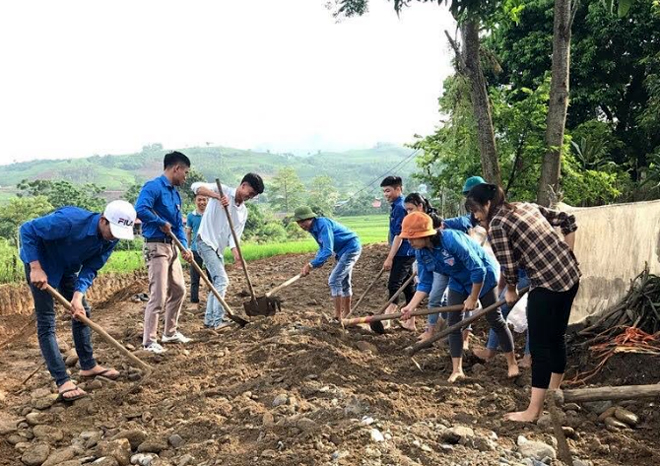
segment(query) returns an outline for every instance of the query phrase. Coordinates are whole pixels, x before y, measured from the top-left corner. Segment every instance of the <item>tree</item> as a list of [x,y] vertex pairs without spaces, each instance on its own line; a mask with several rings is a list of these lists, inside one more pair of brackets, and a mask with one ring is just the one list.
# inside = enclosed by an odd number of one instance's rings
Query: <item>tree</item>
[[269,198],[271,206],[276,210],[288,213],[303,204],[305,188],[299,177],[294,169],[290,167],[279,169],[269,186]]
[[6,204],[0,206],[0,236],[7,239],[9,243],[18,246],[18,230],[21,225],[27,221],[44,215],[52,211],[53,207],[48,201],[47,196],[42,196],[22,197],[14,197]]
[[23,180],[16,187],[22,191],[18,193],[18,197],[33,196],[45,196],[52,207],[56,209],[64,206],[74,206],[95,212],[102,212],[106,204],[106,200],[100,196],[104,189],[93,183],[86,183],[82,185],[75,185],[68,181],[58,180],[35,180],[33,181]]
[[122,196],[122,198],[132,204],[136,202],[143,185],[139,183],[133,183],[129,188]]
[[205,177],[201,172],[194,168],[191,168],[186,179],[185,183],[180,187],[180,191],[184,204],[191,205],[189,204],[194,204],[194,200],[195,196],[191,188],[192,184],[196,182],[205,182],[207,181]]
[[326,175],[318,176],[312,179],[309,192],[309,205],[317,213],[321,212],[324,216],[332,216],[336,204],[339,198],[339,194],[334,185],[333,179]]

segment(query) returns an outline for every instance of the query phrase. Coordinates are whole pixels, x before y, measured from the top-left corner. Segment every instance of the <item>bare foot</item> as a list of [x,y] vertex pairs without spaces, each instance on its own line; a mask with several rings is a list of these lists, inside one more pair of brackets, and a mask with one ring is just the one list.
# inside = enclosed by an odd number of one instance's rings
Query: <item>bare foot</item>
[[508,378],[515,378],[519,376],[520,374],[519,368],[518,364],[515,364],[508,367]]
[[473,350],[473,354],[478,358],[484,361],[490,361],[494,356],[495,355],[493,351],[485,348],[477,348]]
[[527,410],[526,411],[518,412],[508,413],[504,415],[504,419],[507,420],[517,422],[533,422],[537,420],[540,414]]
[[519,367],[525,369],[531,368],[532,364],[532,359],[530,354],[525,354],[521,361],[519,363]]
[[417,338],[420,342],[423,342],[429,340],[434,334],[434,332],[429,330],[426,330],[426,331],[419,335]]
[[399,324],[403,329],[411,331],[416,331],[416,325],[414,317],[413,318],[406,320],[399,320]]
[[453,383],[460,379],[466,378],[462,370],[458,372],[453,372],[449,378],[448,377],[448,382],[451,383]]

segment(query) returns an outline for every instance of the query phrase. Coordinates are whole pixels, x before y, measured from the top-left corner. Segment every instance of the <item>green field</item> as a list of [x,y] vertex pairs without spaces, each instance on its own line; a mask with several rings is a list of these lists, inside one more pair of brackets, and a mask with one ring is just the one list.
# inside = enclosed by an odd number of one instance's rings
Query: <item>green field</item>
[[[284,254],[294,254],[314,252],[319,248],[311,236],[306,240],[265,244],[259,244],[245,243],[242,247],[243,253],[247,261],[261,259]],[[375,215],[373,216],[360,216],[339,218],[337,220],[357,233],[363,245],[386,241],[388,232],[388,215]],[[141,247],[138,246],[135,250],[121,251],[115,251],[111,256],[108,262],[99,273],[124,273],[133,271],[144,267]],[[0,247],[0,283],[9,283],[23,280],[22,264],[18,258],[16,250],[5,245],[5,247]],[[228,249],[225,254],[225,258],[228,263],[234,262],[231,254]]]

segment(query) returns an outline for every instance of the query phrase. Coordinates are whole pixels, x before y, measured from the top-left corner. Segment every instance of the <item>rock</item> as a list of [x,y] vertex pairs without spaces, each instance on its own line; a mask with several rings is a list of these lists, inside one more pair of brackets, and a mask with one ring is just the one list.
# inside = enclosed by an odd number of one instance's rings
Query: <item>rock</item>
[[83,441],[84,447],[88,449],[93,447],[97,445],[100,440],[102,436],[102,432],[98,431],[85,431],[80,434],[80,437]]
[[147,439],[139,445],[137,451],[140,453],[159,453],[167,448],[167,444],[161,440],[157,439]]
[[474,437],[474,432],[471,428],[463,426],[458,426],[446,429],[441,433],[440,438],[443,441],[452,444],[457,444],[459,443],[464,444],[466,440]]
[[132,373],[128,374],[128,380],[131,381],[138,381],[142,378],[142,374],[140,373]]
[[598,421],[603,422],[609,417],[613,417],[617,409],[617,407],[613,406],[602,412],[598,417]]
[[613,417],[609,417],[604,421],[607,429],[615,432],[622,429],[629,429],[629,426],[626,424]]
[[27,466],[41,466],[47,459],[49,455],[50,451],[50,447],[45,444],[38,444],[34,445],[31,445],[29,449],[22,454],[21,461]]
[[262,419],[262,423],[264,427],[268,428],[273,426],[274,424],[274,416],[269,412],[265,412],[263,415]]
[[71,460],[60,463],[56,466],[80,466],[82,462],[80,460],[76,459],[72,460]]
[[331,456],[333,461],[337,461],[349,455],[349,452],[345,450],[337,450],[339,451],[335,451]]
[[139,453],[131,456],[131,464],[141,466],[152,466],[153,462],[159,457],[155,454],[151,453]]
[[272,405],[274,406],[272,407],[277,407],[286,404],[288,400],[288,396],[285,394],[280,394],[276,396],[276,397],[273,401]]
[[625,409],[621,408],[617,408],[613,416],[620,421],[632,427],[638,426],[639,422],[639,417],[635,414]]
[[127,466],[130,464],[131,454],[131,445],[128,439],[124,438],[100,442],[97,448],[98,456],[105,457],[113,457],[117,462],[119,466]]
[[71,354],[66,357],[65,362],[66,367],[73,367],[78,363],[79,359],[77,354]]
[[574,459],[573,462],[573,466],[591,466],[591,463],[586,462],[579,459]]
[[57,394],[49,394],[48,396],[40,398],[33,400],[32,405],[35,409],[42,410],[50,408],[55,402],[58,396]]
[[356,347],[362,352],[369,352],[375,355],[377,355],[379,352],[378,348],[374,345],[368,342],[364,341],[359,341],[356,343]]
[[474,376],[484,373],[486,368],[485,367],[483,364],[477,363],[472,366],[472,372]]
[[26,415],[26,420],[30,426],[33,426],[52,423],[56,420],[52,414],[48,413],[36,412],[38,413],[30,413]]
[[28,443],[30,442],[24,441],[26,442],[21,442],[17,443],[14,447],[16,451],[20,454],[21,454],[25,453],[28,449],[32,448],[32,444]]
[[296,423],[296,427],[302,431],[303,432],[310,432],[316,430],[318,427],[317,423],[310,419],[306,418],[300,418]]
[[575,439],[577,436],[575,429],[571,427],[564,426],[563,425],[562,430],[564,434],[567,438]]
[[42,466],[54,466],[59,465],[64,462],[73,459],[75,456],[73,449],[69,447],[69,448],[60,449],[54,452],[49,455],[47,460],[44,462]]
[[497,449],[497,445],[494,441],[489,438],[486,438],[481,436],[477,436],[472,440],[474,448],[482,452],[494,451]]
[[16,418],[12,418],[6,417],[8,418],[0,418],[0,435],[6,435],[11,434],[17,431],[18,427],[17,428],[20,419]]
[[546,414],[539,417],[537,421],[537,426],[546,432],[551,431],[553,428],[551,416]]
[[7,442],[11,445],[15,445],[19,443],[23,442],[27,439],[26,438],[20,435],[14,434],[7,436]]
[[51,390],[47,388],[43,388],[34,389],[36,390],[32,391],[30,395],[32,400],[35,400],[41,398],[47,397],[51,394]]
[[371,440],[375,442],[383,442],[385,439],[382,433],[377,429],[371,429],[370,434]]
[[573,411],[577,412],[581,411],[581,407],[578,404],[574,403],[568,403],[563,406],[564,411]]
[[114,440],[123,438],[128,440],[133,450],[137,449],[147,438],[147,434],[143,431],[138,429],[132,429],[130,430],[123,430],[116,434],[112,439]]
[[277,456],[277,452],[273,450],[267,449],[268,450],[264,450],[261,454],[262,457],[267,458],[273,458]]
[[38,425],[33,428],[33,433],[36,438],[52,444],[63,440],[64,436],[62,429],[47,425]]
[[542,442],[536,441],[525,441],[523,442],[519,442],[518,447],[519,451],[524,457],[528,457],[533,459],[539,461],[546,457],[554,459],[556,458],[556,452],[554,448]]
[[71,350],[71,348],[69,344],[63,341],[59,341],[57,342],[60,353],[65,354],[69,351]]
[[184,442],[183,438],[180,435],[176,434],[172,434],[168,439],[169,444],[174,448],[177,449],[182,446]]
[[362,413],[366,411],[366,407],[363,406],[359,399],[352,397],[348,402],[344,409],[345,416],[358,416],[362,414]]
[[137,348],[133,345],[129,343],[125,344],[126,349],[128,349],[130,351],[135,351],[136,349]]
[[193,464],[191,463],[195,460],[193,456],[189,454],[187,454],[182,456],[177,460],[176,461],[176,465],[179,466],[188,466]]
[[92,390],[90,391],[97,390],[103,388],[103,383],[99,380],[95,378],[95,379],[91,381],[87,384],[85,388],[88,390]]
[[612,401],[598,401],[596,402],[584,402],[583,404],[585,408],[599,415],[601,414],[611,407],[612,407]]
[[95,466],[119,466],[118,462],[117,461],[114,457],[103,457],[98,459],[92,463],[91,464]]

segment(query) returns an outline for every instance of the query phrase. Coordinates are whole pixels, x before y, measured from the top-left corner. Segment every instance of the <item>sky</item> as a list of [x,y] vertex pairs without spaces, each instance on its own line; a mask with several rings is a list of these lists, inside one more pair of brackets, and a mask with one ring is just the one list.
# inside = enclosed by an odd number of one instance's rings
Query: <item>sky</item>
[[4,72],[0,73],[0,164],[37,159],[78,157],[136,152],[146,145],[159,142],[167,148],[182,148],[209,143],[236,148],[298,153],[371,147],[378,142],[404,143],[413,141],[413,134],[431,134],[439,120],[437,100],[441,93],[443,80],[451,73],[451,54],[443,30],[456,30],[448,10],[435,4],[414,4],[398,17],[387,0],[371,0],[369,14],[337,22],[325,5],[328,0],[187,0],[41,1],[25,0],[0,3],[0,60]]

